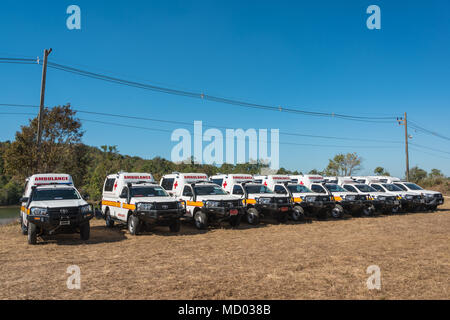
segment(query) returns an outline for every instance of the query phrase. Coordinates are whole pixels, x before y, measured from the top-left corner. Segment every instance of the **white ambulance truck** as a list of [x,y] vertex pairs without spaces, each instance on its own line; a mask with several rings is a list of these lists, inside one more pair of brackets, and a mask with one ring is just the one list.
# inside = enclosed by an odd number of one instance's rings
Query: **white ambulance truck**
[[148,229],[155,225],[168,226],[171,232],[178,232],[180,229],[180,218],[184,213],[184,209],[180,202],[171,196],[160,186],[154,181],[153,176],[149,173],[138,173],[118,172],[120,173],[108,175],[105,180],[103,188],[102,205],[102,213],[106,221],[106,227],[113,227],[115,222],[126,223],[130,234],[137,235],[141,230]]
[[194,220],[195,226],[199,229],[206,229],[210,223],[219,223],[223,221],[228,221],[233,228],[239,226],[244,210],[242,202],[238,197],[229,195],[222,187],[208,180],[208,176],[203,173],[181,173],[175,172],[175,173],[164,175],[160,182],[161,186],[176,197],[176,199],[182,202],[186,210],[185,217],[190,220]]
[[221,182],[227,192],[240,198],[244,202],[247,223],[255,225],[258,224],[261,220],[268,216],[271,216],[279,222],[286,222],[293,206],[290,196],[276,194],[267,187],[259,182],[255,182],[253,175],[243,174],[230,174],[228,175],[216,175],[211,177],[211,180],[217,183]]
[[442,193],[436,191],[428,190],[424,189],[416,184],[411,182],[403,181],[397,177],[392,177],[384,176],[379,179],[385,181],[388,183],[393,183],[404,191],[411,192],[420,195],[424,198],[425,202],[423,209],[428,210],[436,210],[438,206],[444,204],[444,199]]
[[[378,191],[387,193],[391,195],[397,196],[400,201],[401,206],[401,211],[406,212],[414,212],[419,210],[424,205],[425,201],[421,195],[406,191],[403,190],[399,187],[391,183],[387,183],[382,181],[379,176],[356,176],[352,178],[359,182],[367,184],[372,187]],[[393,212],[396,212],[394,207]]]
[[366,195],[371,202],[371,206],[367,207],[363,210],[363,214],[367,216],[374,214],[375,212],[388,213],[398,212],[400,209],[400,200],[397,195],[390,194],[383,191],[379,191],[372,187],[367,184],[359,182],[349,177],[338,177],[338,184],[342,187],[350,192],[353,192],[361,194]]
[[350,192],[341,187],[335,183],[326,182],[322,175],[294,175],[290,177],[292,182],[304,185],[314,192],[322,194],[332,195],[336,204],[331,213],[333,218],[342,218],[346,212],[354,215],[360,215],[364,209],[370,205],[365,195],[359,195],[358,193]]
[[284,195],[289,195],[292,199],[293,205],[293,209],[291,212],[291,216],[292,220],[297,221],[301,220],[305,215],[312,216],[323,219],[328,217],[335,206],[335,202],[331,195],[325,195],[313,192],[305,186],[300,184],[291,182],[291,178],[287,175],[269,175],[265,176],[254,176],[255,179],[259,180],[271,190],[277,194]]
[[93,218],[93,208],[82,198],[80,194],[74,186],[71,176],[67,174],[62,174],[53,173],[49,174],[36,174],[26,179],[23,196],[21,199],[20,220],[21,228],[23,234],[28,234],[28,244],[36,244],[38,236],[62,233],[74,233],[79,232],[81,240],[88,240],[90,235],[90,225],[89,221]]

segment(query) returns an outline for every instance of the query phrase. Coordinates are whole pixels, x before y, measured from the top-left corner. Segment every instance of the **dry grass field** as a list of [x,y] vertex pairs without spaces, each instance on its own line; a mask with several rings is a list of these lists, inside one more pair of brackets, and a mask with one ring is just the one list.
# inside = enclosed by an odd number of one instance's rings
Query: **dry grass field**
[[[0,226],[0,299],[450,299],[450,202],[447,198],[447,204],[434,213],[403,214],[370,218],[353,218],[336,221],[316,221],[312,223],[279,225],[270,223],[255,228],[244,224],[237,231],[224,226],[201,233],[188,225],[183,225],[180,235],[170,234],[166,228],[157,228],[154,232],[132,237],[122,228],[106,229],[103,220],[92,220],[91,240],[85,243],[78,240],[78,235],[62,235],[41,241],[36,247],[28,245],[17,224]],[[368,290],[366,285],[368,265],[378,265],[381,269],[382,290]],[[81,270],[81,290],[69,290],[66,285],[68,265],[78,265]]]

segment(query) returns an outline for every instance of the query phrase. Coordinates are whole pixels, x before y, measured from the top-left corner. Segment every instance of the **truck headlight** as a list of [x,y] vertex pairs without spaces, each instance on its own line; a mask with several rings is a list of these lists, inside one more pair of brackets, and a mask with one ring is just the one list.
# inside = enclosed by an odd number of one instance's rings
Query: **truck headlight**
[[46,208],[34,207],[33,209],[32,207],[30,211],[31,215],[40,216],[46,216],[47,214],[48,213]]
[[348,195],[344,198],[349,201],[354,201],[356,197],[354,196],[356,195]]
[[148,211],[152,210],[154,206],[152,205],[154,204],[148,203],[137,203],[136,207],[138,211]]
[[210,200],[206,201],[206,207],[218,207],[220,206],[220,202],[218,201],[213,201]]
[[412,200],[413,199],[413,195],[406,195],[405,199],[406,198],[408,200]]
[[80,207],[80,211],[82,214],[86,214],[92,212],[91,207],[90,205],[85,205]]
[[307,202],[312,202],[316,201],[316,197],[314,196],[306,196],[305,199]]
[[428,198],[432,198],[435,196],[432,194],[426,194],[426,197]]
[[379,196],[376,198],[380,201],[386,201],[386,197],[384,196]]
[[259,198],[258,201],[259,203],[264,204],[270,204],[271,202],[271,198]]

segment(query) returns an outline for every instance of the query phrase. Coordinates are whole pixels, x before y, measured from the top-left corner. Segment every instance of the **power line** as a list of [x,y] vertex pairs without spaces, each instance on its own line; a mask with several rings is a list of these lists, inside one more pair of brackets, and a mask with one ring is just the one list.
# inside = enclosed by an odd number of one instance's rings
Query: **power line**
[[97,73],[80,69],[65,65],[49,62],[48,67],[71,73],[96,79],[123,85],[169,94],[194,98],[232,105],[282,112],[294,113],[304,115],[328,117],[359,121],[366,121],[380,123],[390,123],[397,118],[393,116],[385,117],[373,117],[350,115],[342,114],[338,113],[320,112],[309,111],[278,106],[273,106],[253,103],[245,101],[232,99],[206,94],[202,92],[198,92],[174,89],[172,88],[153,85],[123,79],[109,76],[101,73]]
[[[75,112],[96,115],[115,117],[122,118],[126,118],[136,120],[140,120],[157,122],[191,126],[192,123],[180,121],[161,119],[151,118],[139,116],[135,116],[119,114],[108,113],[102,112],[89,111],[77,109],[71,109]],[[337,140],[356,141],[367,142],[390,143],[403,143],[400,141],[395,141],[374,139],[358,138],[341,137],[318,135],[314,135],[301,133],[280,131],[280,135],[295,136],[301,137],[316,138]],[[0,104],[0,106],[8,106],[31,107],[39,107],[35,105],[15,104]],[[226,129],[236,129],[234,128],[218,125],[214,125],[202,124],[206,127]]]
[[414,128],[416,130],[422,133],[423,133],[441,138],[445,140],[450,141],[450,138],[434,131],[429,130],[424,128],[415,122],[410,120],[410,126]]

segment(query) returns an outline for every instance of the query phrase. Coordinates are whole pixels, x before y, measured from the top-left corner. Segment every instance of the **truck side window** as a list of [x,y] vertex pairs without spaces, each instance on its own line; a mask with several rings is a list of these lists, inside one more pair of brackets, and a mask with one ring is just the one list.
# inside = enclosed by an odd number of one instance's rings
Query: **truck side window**
[[286,194],[286,191],[284,187],[279,185],[276,185],[274,189],[274,192],[278,194]]
[[107,192],[112,192],[113,190],[114,185],[115,181],[115,178],[107,178],[106,183],[105,181],[104,191]]
[[172,190],[174,182],[175,179],[173,178],[163,178],[162,183],[161,181],[161,186],[166,190]]
[[312,185],[311,188],[311,190],[317,193],[326,193],[324,189],[322,189],[324,188],[318,185]]
[[128,188],[126,187],[125,186],[122,190],[121,195],[120,193],[120,198],[127,198],[128,196]]
[[222,186],[223,180],[224,179],[211,179],[212,182],[220,186]]
[[406,187],[405,187],[401,184],[395,183],[393,183],[404,191],[407,191]]
[[185,186],[183,190],[183,196],[192,197],[193,195],[193,193],[191,187],[187,186]]
[[384,192],[383,188],[379,185],[375,184],[370,185],[378,191]]
[[232,193],[238,195],[243,195],[244,193],[242,187],[238,185],[234,185],[236,186],[233,186],[233,190]]
[[342,186],[348,191],[350,192],[354,192],[357,193],[357,191],[353,186],[347,185]]

